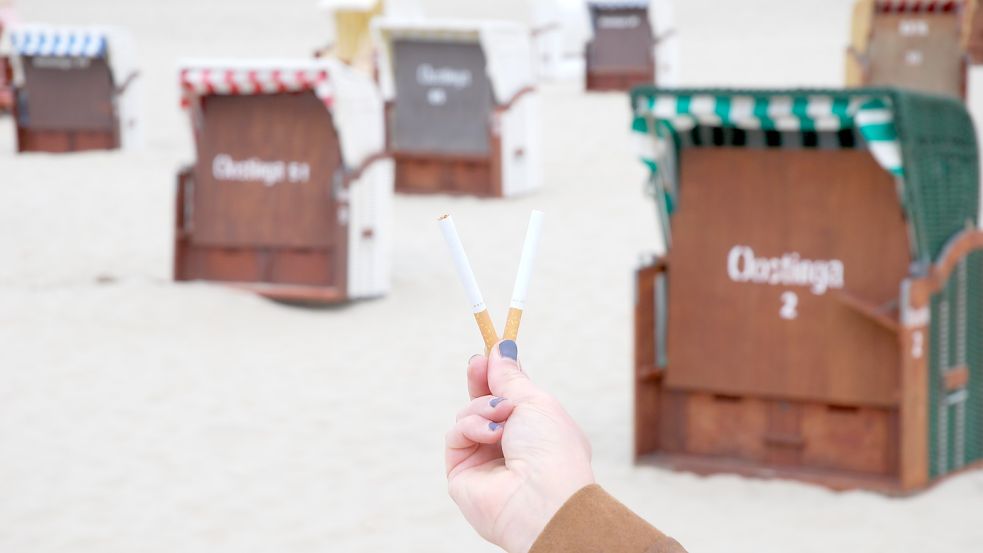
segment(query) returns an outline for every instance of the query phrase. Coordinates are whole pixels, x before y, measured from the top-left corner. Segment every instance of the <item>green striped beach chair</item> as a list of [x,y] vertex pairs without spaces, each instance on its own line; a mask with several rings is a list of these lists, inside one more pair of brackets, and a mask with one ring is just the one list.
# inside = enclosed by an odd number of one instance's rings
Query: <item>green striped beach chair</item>
[[891,492],[909,492],[983,460],[983,234],[978,230],[979,172],[975,132],[967,111],[957,100],[889,89],[819,90],[676,90],[640,87],[632,91],[633,128],[664,238],[665,253],[638,269],[635,314],[635,457],[686,470],[798,478],[840,489],[860,487]]

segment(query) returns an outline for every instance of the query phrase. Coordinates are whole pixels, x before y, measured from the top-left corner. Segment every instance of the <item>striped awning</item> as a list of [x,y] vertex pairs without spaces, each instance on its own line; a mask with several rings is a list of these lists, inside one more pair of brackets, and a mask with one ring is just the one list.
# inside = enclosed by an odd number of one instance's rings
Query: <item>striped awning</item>
[[19,56],[74,57],[99,58],[107,55],[108,40],[104,31],[97,29],[57,27],[26,26],[13,29],[10,36],[12,49]]
[[939,13],[954,12],[958,8],[962,7],[963,2],[954,0],[877,0],[874,4],[875,11],[879,13]]
[[[857,130],[875,159],[883,168],[899,178],[903,178],[904,170],[897,133],[893,121],[893,113],[888,99],[879,97],[781,94],[768,95],[756,94],[740,95],[678,94],[666,93],[638,96],[634,108],[633,130],[639,142],[641,159],[649,168],[653,176],[672,180],[672,175],[659,175],[661,165],[675,166],[666,156],[673,155],[680,134],[701,127],[763,131],[777,131],[782,134],[815,133]],[[774,142],[765,147],[782,147],[782,142]]]
[[283,63],[262,63],[246,65],[241,63],[191,63],[181,67],[179,79],[182,92],[182,104],[187,105],[196,98],[211,95],[255,95],[297,92],[310,90],[330,108],[333,97],[328,68],[325,64],[314,60]]
[[647,9],[649,6],[649,0],[591,0],[587,3],[590,8],[605,10]]

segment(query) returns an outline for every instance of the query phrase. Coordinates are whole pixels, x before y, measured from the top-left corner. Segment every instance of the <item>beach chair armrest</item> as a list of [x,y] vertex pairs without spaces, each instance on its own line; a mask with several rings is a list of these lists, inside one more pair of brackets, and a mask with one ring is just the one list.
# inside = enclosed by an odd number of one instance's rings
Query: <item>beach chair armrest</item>
[[122,82],[122,83],[115,88],[115,93],[118,95],[122,95],[126,90],[140,75],[140,71],[132,71]]
[[495,112],[500,113],[507,111],[521,99],[524,95],[529,94],[535,91],[535,86],[526,86],[520,89],[505,102],[495,107]]

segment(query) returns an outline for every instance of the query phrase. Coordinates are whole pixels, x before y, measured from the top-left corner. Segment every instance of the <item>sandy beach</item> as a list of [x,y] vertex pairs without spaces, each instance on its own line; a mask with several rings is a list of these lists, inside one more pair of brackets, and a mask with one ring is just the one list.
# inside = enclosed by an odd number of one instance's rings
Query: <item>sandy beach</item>
[[[16,156],[12,121],[0,121],[0,553],[411,551],[415,552],[497,551],[469,528],[445,492],[443,435],[466,400],[464,365],[482,346],[434,219],[452,212],[497,325],[503,323],[529,211],[542,208],[548,217],[518,345],[528,374],[559,398],[592,439],[598,481],[624,502],[695,552],[972,552],[983,548],[983,470],[961,474],[911,498],[890,498],[866,492],[837,493],[796,482],[697,476],[631,464],[632,274],[640,255],[660,247],[651,201],[643,194],[644,168],[633,156],[626,94],[585,94],[578,79],[547,83],[542,89],[546,186],[534,195],[508,200],[396,196],[392,289],[388,297],[327,308],[292,307],[212,284],[171,282],[174,174],[194,156],[187,116],[179,109],[176,63],[184,57],[305,57],[324,41],[324,19],[311,0],[111,1],[21,0],[17,6],[24,21],[128,26],[140,50],[146,148],[139,152]],[[676,1],[684,85],[840,86],[851,1]]]

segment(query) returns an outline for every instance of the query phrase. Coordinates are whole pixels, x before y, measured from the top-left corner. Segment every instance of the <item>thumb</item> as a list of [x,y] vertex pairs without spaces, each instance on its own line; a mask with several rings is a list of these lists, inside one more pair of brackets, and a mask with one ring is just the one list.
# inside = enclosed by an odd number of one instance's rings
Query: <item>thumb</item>
[[488,383],[492,394],[509,399],[514,402],[521,401],[539,393],[538,389],[521,369],[517,360],[517,344],[511,340],[503,340],[491,352],[488,364]]

